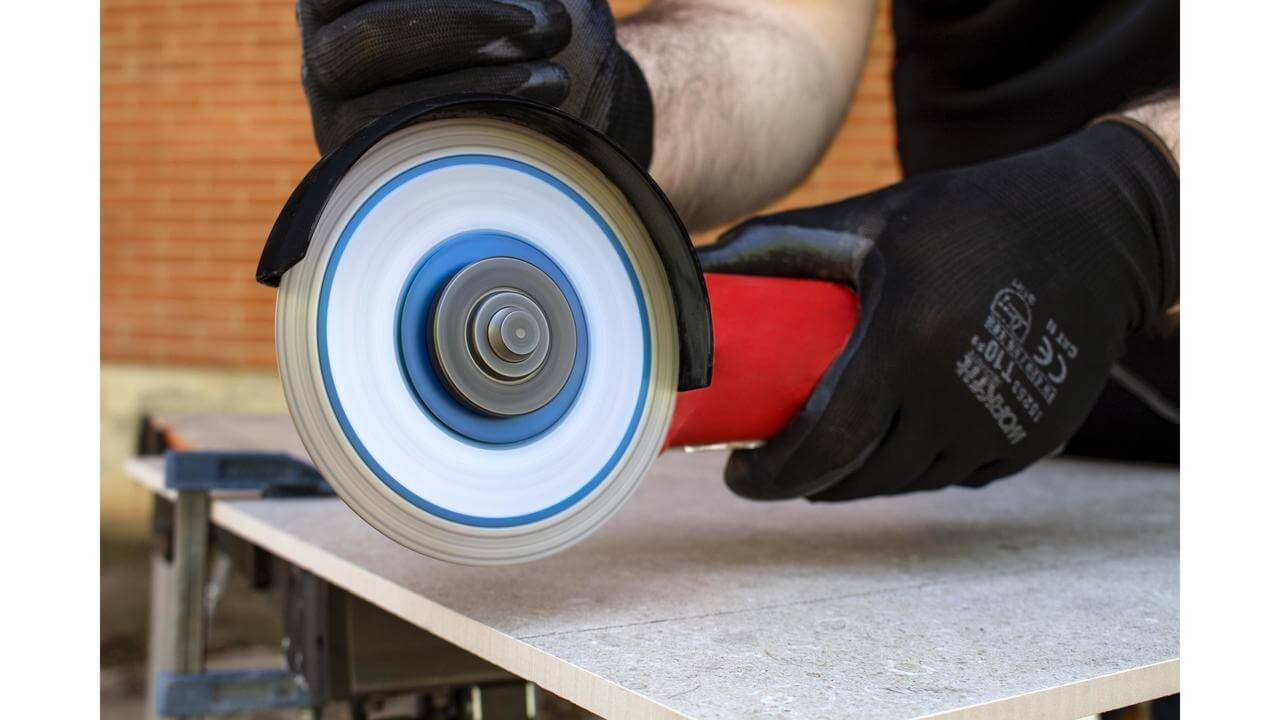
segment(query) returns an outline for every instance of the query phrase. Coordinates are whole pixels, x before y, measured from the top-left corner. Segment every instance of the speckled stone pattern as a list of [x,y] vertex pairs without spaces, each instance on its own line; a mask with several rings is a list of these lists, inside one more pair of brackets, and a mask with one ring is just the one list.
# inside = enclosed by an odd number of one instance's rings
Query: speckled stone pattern
[[[562,554],[530,564],[500,568],[472,568],[436,562],[403,549],[372,530],[336,500],[224,500],[214,518],[424,627],[497,662],[598,713],[626,707],[640,714],[674,714],[700,718],[809,717],[910,718],[940,713],[1075,683],[1098,681],[1178,658],[1178,473],[1173,469],[1068,460],[1043,461],[1020,476],[978,490],[960,489],[832,505],[748,502],[731,496],[718,479],[724,453],[672,454],[662,457],[631,500],[600,532]],[[1111,695],[1099,690],[1096,709],[1105,709]],[[1066,714],[1083,708],[1078,701],[1060,708]]]

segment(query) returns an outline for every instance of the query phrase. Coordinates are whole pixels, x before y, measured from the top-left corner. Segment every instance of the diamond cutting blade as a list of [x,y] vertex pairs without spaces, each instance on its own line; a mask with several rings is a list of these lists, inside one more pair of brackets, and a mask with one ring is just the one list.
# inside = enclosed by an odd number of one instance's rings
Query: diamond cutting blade
[[[341,178],[314,224],[306,257],[283,276],[278,297],[276,335],[280,371],[292,417],[314,462],[348,505],[380,531],[407,547],[436,558],[468,564],[501,564],[531,560],[562,549],[586,536],[617,511],[660,450],[674,407],[679,359],[675,310],[663,264],[643,224],[621,191],[591,164],[565,145],[515,123],[490,118],[464,117],[422,121],[381,139]],[[495,257],[517,261],[483,272],[473,269],[446,304],[438,304],[452,278]],[[520,396],[526,386],[539,394],[529,403]]]

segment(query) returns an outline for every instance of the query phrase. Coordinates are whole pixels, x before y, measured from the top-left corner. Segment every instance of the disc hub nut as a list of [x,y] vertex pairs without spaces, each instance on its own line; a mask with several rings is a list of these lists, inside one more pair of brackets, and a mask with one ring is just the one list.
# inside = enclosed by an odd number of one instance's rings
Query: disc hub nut
[[502,381],[518,381],[538,371],[546,360],[550,346],[550,329],[544,312],[532,298],[517,290],[496,291],[481,300],[470,316],[469,342],[473,357],[480,367]]
[[510,257],[494,257],[474,262],[458,271],[441,289],[431,312],[431,356],[438,373],[453,396],[472,409],[491,416],[508,417],[534,412],[548,404],[567,383],[578,350],[575,319],[564,293],[548,275],[530,263]]

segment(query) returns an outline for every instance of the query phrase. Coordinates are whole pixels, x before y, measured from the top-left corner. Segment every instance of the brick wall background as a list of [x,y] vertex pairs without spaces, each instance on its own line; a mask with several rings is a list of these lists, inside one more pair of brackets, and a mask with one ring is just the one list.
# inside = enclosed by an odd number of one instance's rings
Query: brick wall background
[[[299,52],[291,0],[103,0],[101,16],[102,149],[101,180],[102,361],[270,369],[274,364],[272,319],[274,292],[252,281],[258,253],[280,205],[317,156],[298,78]],[[854,106],[835,145],[805,183],[776,206],[782,208],[833,200],[883,185],[897,178],[889,78],[892,51],[887,1],[880,6],[874,41]],[[644,5],[643,0],[614,2],[619,16]]]

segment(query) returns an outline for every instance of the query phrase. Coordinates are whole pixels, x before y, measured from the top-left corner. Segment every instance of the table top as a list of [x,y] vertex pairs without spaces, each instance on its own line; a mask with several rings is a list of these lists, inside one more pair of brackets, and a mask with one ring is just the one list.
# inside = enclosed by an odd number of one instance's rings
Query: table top
[[[719,482],[723,453],[663,455],[621,512],[593,536],[561,554],[530,564],[498,568],[459,567],[420,556],[381,536],[336,499],[221,499],[212,503],[213,522],[445,639],[605,717],[930,717],[1075,718],[1178,691],[1179,639],[1178,472],[1169,468],[1061,459],[1041,462],[1019,476],[976,491],[962,488],[844,504],[756,503],[735,498]],[[276,449],[297,453],[301,447],[287,418],[204,415],[161,418],[170,435],[192,449]],[[130,462],[131,475],[155,490],[163,481],[159,459],[138,459]]]

